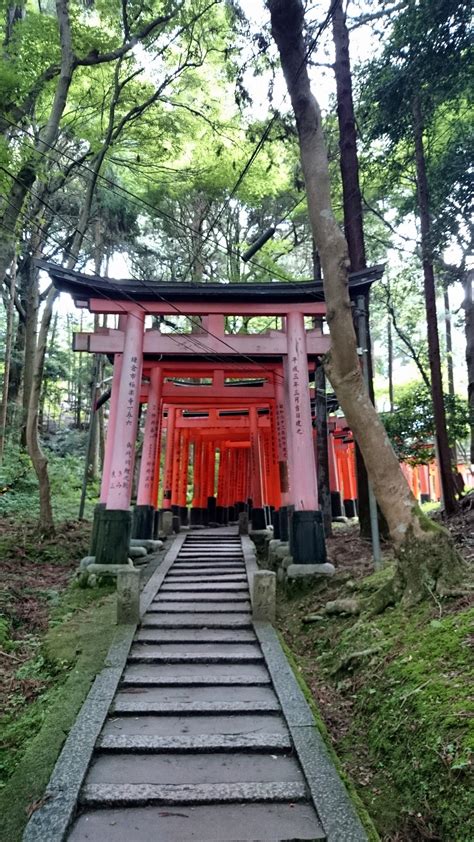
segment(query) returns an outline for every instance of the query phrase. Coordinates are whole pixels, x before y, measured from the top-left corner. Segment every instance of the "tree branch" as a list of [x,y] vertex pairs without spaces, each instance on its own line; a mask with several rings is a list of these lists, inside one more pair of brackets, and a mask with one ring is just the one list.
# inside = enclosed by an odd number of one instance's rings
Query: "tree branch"
[[122,45],[114,50],[100,54],[94,51],[81,58],[76,56],[74,60],[74,67],[83,66],[92,66],[116,60],[126,55],[136,44],[144,39],[154,31],[159,26],[167,23],[174,18],[183,5],[183,1],[174,12],[168,15],[159,16],[153,19]]

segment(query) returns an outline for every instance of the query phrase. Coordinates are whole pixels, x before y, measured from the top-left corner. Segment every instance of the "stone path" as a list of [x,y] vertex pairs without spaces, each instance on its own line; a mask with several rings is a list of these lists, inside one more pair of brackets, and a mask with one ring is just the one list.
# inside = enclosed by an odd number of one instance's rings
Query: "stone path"
[[[70,737],[50,783],[50,801],[35,814],[25,835],[26,840],[85,842],[283,842],[326,839],[330,842],[366,841],[363,830],[345,801],[346,795],[334,769],[325,755],[320,769],[321,750],[311,713],[302,697],[271,627],[266,623],[253,626],[247,571],[240,537],[222,533],[201,532],[187,535],[136,631],[118,687],[98,738],[91,738],[92,760],[75,758],[96,710],[94,698],[89,697],[89,710],[81,713],[85,729]],[[82,763],[88,774],[77,773],[79,798],[67,794],[71,769]],[[342,824],[330,805],[335,780],[343,795],[335,799],[335,812],[342,806]],[[61,833],[57,820],[59,811],[76,816],[71,828],[66,817]],[[307,769],[319,763],[311,784]],[[100,708],[102,695],[100,680],[95,693]],[[314,794],[324,800],[327,818]],[[307,755],[304,772],[298,758]],[[270,665],[272,647],[276,655]],[[285,681],[290,691],[281,690]]]

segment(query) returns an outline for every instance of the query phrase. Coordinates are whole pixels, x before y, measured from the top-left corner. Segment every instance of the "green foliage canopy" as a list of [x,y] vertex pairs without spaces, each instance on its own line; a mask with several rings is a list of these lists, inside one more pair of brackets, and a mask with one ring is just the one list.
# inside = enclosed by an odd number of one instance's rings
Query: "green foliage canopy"
[[[395,411],[391,413],[383,413],[381,417],[399,459],[413,465],[430,463],[435,457],[434,437],[435,433],[432,400],[431,395],[426,386],[420,383],[411,383],[395,392]],[[468,432],[468,408],[465,400],[457,396],[444,395],[447,417],[449,441],[451,446],[465,439]]]

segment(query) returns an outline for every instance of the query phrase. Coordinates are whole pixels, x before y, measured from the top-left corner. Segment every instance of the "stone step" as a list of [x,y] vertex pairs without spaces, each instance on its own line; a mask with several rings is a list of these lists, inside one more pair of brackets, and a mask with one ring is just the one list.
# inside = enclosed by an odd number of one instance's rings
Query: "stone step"
[[262,714],[220,714],[211,716],[193,715],[182,717],[174,715],[153,714],[131,715],[119,715],[115,713],[106,720],[102,732],[103,736],[172,736],[239,735],[254,733],[274,733],[287,734],[287,730],[281,715]]
[[192,658],[197,656],[210,657],[222,657],[226,656],[262,658],[261,648],[256,641],[242,642],[203,641],[192,640],[186,643],[178,641],[174,642],[157,643],[152,640],[140,640],[134,639],[130,654],[152,654],[157,656],[174,657],[180,657],[188,656]]
[[146,642],[159,644],[176,643],[187,643],[191,644],[208,643],[236,644],[243,643],[251,643],[256,641],[256,637],[253,631],[242,629],[234,629],[229,630],[216,628],[212,629],[205,628],[188,630],[184,629],[164,629],[144,628],[140,627],[137,631],[134,640],[137,642]]
[[203,752],[195,755],[183,754],[140,754],[100,753],[96,755],[87,775],[86,784],[119,784],[125,782],[132,784],[191,784],[234,783],[247,780],[254,782],[294,782],[303,783],[304,778],[298,763],[292,755],[253,752],[249,753],[209,753]]
[[180,550],[179,555],[185,554],[190,552],[207,550],[218,553],[230,552],[242,554],[242,548],[238,543],[216,542],[215,544],[203,541],[199,542],[196,542],[192,544],[185,543]]
[[185,684],[204,685],[221,684],[269,684],[270,680],[266,668],[257,664],[242,665],[238,664],[180,664],[179,667],[171,664],[153,664],[147,665],[131,664],[124,669],[123,684],[136,684],[156,686],[163,685],[170,685],[177,686]]
[[183,545],[185,548],[196,544],[207,544],[211,546],[232,545],[241,547],[241,539],[237,536],[224,536],[222,534],[210,537],[204,534],[196,535],[188,535]]
[[68,842],[91,842],[96,839],[105,842],[146,842],[162,840],[169,842],[246,842],[315,842],[327,839],[313,807],[307,803],[260,803],[247,803],[244,809],[239,804],[201,805],[188,810],[182,807],[163,810],[154,806],[98,809],[84,809],[78,817],[68,838]]
[[245,569],[245,564],[243,560],[239,559],[235,559],[227,561],[221,561],[217,559],[210,558],[206,559],[196,560],[191,559],[181,560],[177,560],[172,564],[171,572],[184,567],[191,567],[201,569],[206,569],[211,567],[215,567],[221,571],[226,572],[231,567],[235,567],[238,569]]
[[173,566],[187,564],[208,566],[212,564],[218,566],[226,567],[232,565],[244,565],[244,559],[240,556],[231,556],[227,555],[220,557],[213,554],[198,555],[193,553],[188,556],[179,557],[176,561]]
[[182,807],[164,810],[154,806],[120,808],[84,809],[79,816],[68,838],[68,842],[91,842],[96,839],[105,842],[146,842],[162,840],[169,842],[245,842],[317,842],[327,839],[313,807],[306,802],[286,803],[247,803],[244,809],[238,804],[200,805],[187,810]]
[[160,595],[175,593],[215,593],[213,592],[231,594],[248,593],[248,586],[244,581],[238,582],[221,582],[223,581],[210,582],[208,578],[204,580],[201,578],[193,583],[189,583],[181,580],[172,581],[168,576],[159,591]]
[[234,561],[243,561],[243,557],[242,553],[225,552],[221,553],[213,551],[201,550],[203,551],[195,551],[181,554],[177,557],[177,561],[193,561],[197,560],[201,561],[214,560],[218,563]]
[[209,544],[204,541],[198,541],[194,544],[184,544],[181,549],[178,555],[185,555],[189,553],[208,551],[217,555],[228,552],[242,555],[242,548],[237,544],[229,544],[220,541],[214,545],[215,544]]
[[200,715],[215,719],[220,715],[229,714],[260,714],[280,711],[278,700],[258,701],[232,701],[222,702],[214,701],[176,702],[146,701],[132,694],[128,697],[126,693],[121,693],[115,700],[111,708],[112,714],[133,714],[138,715],[145,714],[166,716],[171,715],[178,715],[182,717]]
[[268,685],[209,685],[199,686],[191,685],[169,686],[148,686],[129,683],[129,685],[120,687],[115,702],[125,702],[136,701],[155,705],[186,706],[191,710],[193,705],[204,705],[210,709],[213,705],[230,704],[239,704],[278,705],[278,700],[272,688]]
[[199,576],[203,577],[208,575],[224,577],[225,576],[244,576],[246,579],[246,569],[244,565],[224,565],[216,566],[214,562],[208,566],[199,564],[193,565],[188,564],[184,565],[173,565],[167,577],[184,576]]
[[85,806],[135,806],[157,804],[165,806],[234,803],[245,804],[255,802],[285,802],[292,803],[306,800],[306,789],[304,784],[295,782],[275,782],[255,783],[245,783],[185,784],[181,785],[144,783],[140,784],[86,784],[82,789],[80,796],[80,803]]
[[215,614],[238,614],[246,611],[250,611],[251,606],[249,600],[234,600],[227,605],[222,605],[218,602],[197,600],[195,601],[166,601],[153,602],[148,609],[149,613],[155,613],[172,614],[176,612],[181,613],[188,613],[192,614],[205,612]]
[[258,645],[196,644],[186,644],[162,645],[150,643],[134,643],[128,657],[129,661],[173,663],[254,663],[263,661],[263,656]]
[[248,584],[247,576],[240,573],[233,574],[231,573],[221,573],[211,574],[204,572],[199,575],[197,573],[189,574],[186,572],[181,573],[169,573],[166,578],[166,583],[175,588],[179,586],[184,585],[213,583],[227,585],[227,584],[244,585]]
[[215,548],[203,546],[202,547],[188,548],[188,550],[180,552],[177,557],[178,561],[184,558],[215,558],[219,560],[234,559],[238,559],[240,560],[244,558],[241,548],[231,549],[233,548]]
[[223,603],[237,606],[244,602],[249,602],[249,589],[247,588],[236,591],[225,591],[220,589],[212,590],[182,591],[178,588],[171,591],[164,591],[160,590],[157,596],[153,601],[152,605],[163,603],[170,604],[168,603],[196,602]]
[[227,663],[238,664],[258,663],[264,659],[261,655],[192,655],[188,656],[184,655],[177,655],[171,656],[156,654],[145,651],[130,653],[128,657],[128,663],[155,664],[184,664],[188,663],[203,664],[223,664]]
[[291,750],[291,742],[288,734],[272,733],[250,734],[239,735],[216,735],[172,736],[151,736],[138,735],[132,736],[110,735],[99,736],[95,747],[101,751],[118,752],[150,752],[154,753],[169,752],[227,752],[254,751],[285,752]]
[[192,613],[175,613],[167,615],[157,612],[148,613],[147,611],[142,620],[142,626],[146,627],[163,628],[186,628],[190,629],[195,628],[199,629],[203,627],[210,628],[224,628],[228,629],[237,628],[252,628],[251,616],[248,612],[244,612],[237,614],[221,614],[206,612]]

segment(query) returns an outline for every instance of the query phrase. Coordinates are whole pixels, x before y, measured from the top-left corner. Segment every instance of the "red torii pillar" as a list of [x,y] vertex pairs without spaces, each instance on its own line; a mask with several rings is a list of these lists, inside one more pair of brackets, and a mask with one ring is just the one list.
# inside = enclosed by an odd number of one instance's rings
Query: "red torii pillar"
[[202,477],[202,450],[203,444],[199,429],[194,432],[193,439],[193,497],[190,512],[190,526],[196,526],[202,525],[201,493]]
[[333,517],[342,517],[344,513],[340,488],[339,474],[337,468],[337,463],[335,447],[335,441],[333,431],[328,431],[328,455],[329,477],[329,483],[331,498],[331,508]]
[[90,555],[95,557],[97,548],[97,541],[102,522],[102,516],[106,506],[109,488],[115,429],[122,363],[122,354],[116,354],[114,357],[114,364],[111,391],[108,426],[106,435],[104,459],[101,482],[101,486],[99,503],[95,506],[91,540]]
[[263,506],[262,479],[262,467],[261,450],[258,421],[258,413],[256,405],[250,405],[249,410],[250,444],[250,452],[252,479],[251,495],[252,501],[252,509],[251,514],[252,526],[253,530],[266,529],[266,524],[265,512]]
[[166,444],[165,455],[164,478],[163,496],[162,505],[163,509],[171,509],[173,469],[173,450],[175,427],[175,420],[176,408],[173,406],[168,406],[167,417]]
[[179,507],[179,514],[181,525],[186,526],[188,522],[187,495],[188,476],[189,464],[189,452],[190,434],[188,429],[183,429],[181,435],[181,456],[180,465],[181,463],[180,473],[178,495],[177,503]]
[[290,550],[295,563],[325,563],[326,555],[322,515],[318,508],[318,495],[309,389],[309,377],[304,316],[302,312],[293,310],[288,313],[286,322],[288,363],[287,373],[289,420],[292,439],[292,484],[290,490],[292,503],[294,507],[290,524]]
[[283,372],[277,371],[275,375],[275,390],[276,396],[275,413],[279,475],[279,483],[281,498],[281,503],[278,515],[278,521],[274,523],[274,536],[284,541],[288,541],[288,507],[290,503],[290,496],[289,492],[290,484],[288,451],[289,451],[287,415],[286,409],[287,405],[286,381],[283,377]]
[[122,360],[117,400],[112,421],[113,445],[110,460],[110,471],[106,493],[106,507],[102,514],[96,542],[96,563],[127,563],[131,531],[131,515],[130,506],[139,411],[143,356],[144,328],[144,311],[137,307],[130,310],[126,320]]
[[156,499],[154,495],[154,478],[156,467],[156,458],[158,447],[158,439],[161,403],[162,373],[161,367],[157,366],[151,369],[147,408],[146,412],[145,427],[137,497],[137,504],[134,511],[133,524],[133,535],[137,538],[152,538],[154,533],[154,526]]

